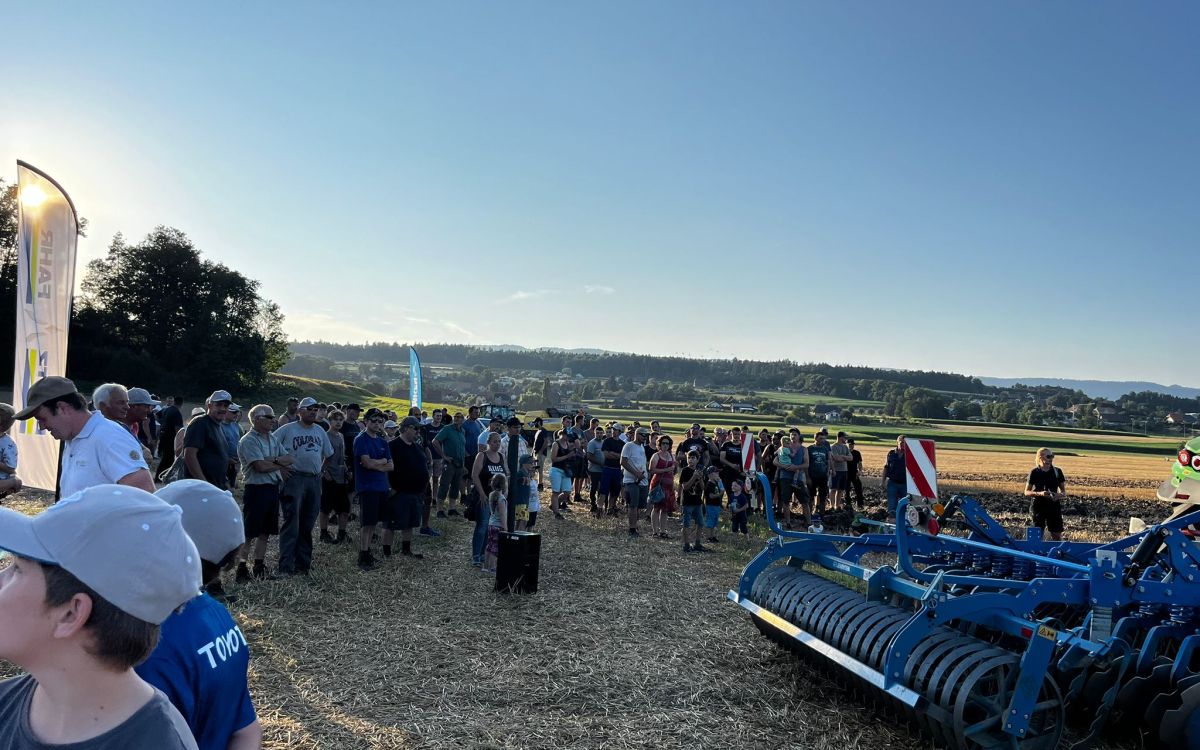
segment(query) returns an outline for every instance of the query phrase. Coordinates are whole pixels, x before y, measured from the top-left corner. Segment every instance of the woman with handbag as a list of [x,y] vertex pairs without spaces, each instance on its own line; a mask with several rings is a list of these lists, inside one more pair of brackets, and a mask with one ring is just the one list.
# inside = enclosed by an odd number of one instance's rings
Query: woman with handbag
[[471,492],[473,499],[469,507],[469,512],[473,511],[475,524],[472,542],[472,564],[478,567],[482,566],[490,518],[489,496],[488,491],[495,476],[508,476],[504,458],[500,450],[500,434],[492,431],[488,436],[485,450],[478,451],[471,469]]
[[667,514],[675,507],[675,489],[674,480],[677,463],[672,453],[672,439],[665,435],[659,438],[657,445],[658,451],[651,456],[648,466],[648,470],[651,476],[649,488],[649,500],[651,507],[651,521],[653,537],[667,539],[671,538],[666,529]]

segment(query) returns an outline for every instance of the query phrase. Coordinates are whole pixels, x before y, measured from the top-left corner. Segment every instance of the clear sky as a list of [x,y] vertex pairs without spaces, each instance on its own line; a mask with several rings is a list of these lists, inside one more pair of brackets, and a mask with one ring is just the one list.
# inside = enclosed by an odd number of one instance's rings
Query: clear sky
[[57,177],[92,224],[79,262],[102,255],[116,231],[136,241],[160,223],[184,230],[207,255],[262,281],[264,294],[282,306],[292,338],[509,343],[717,357],[782,358],[993,375],[1136,379],[1200,386],[1200,142],[1200,5],[1188,2],[640,2],[377,3],[7,3],[6,95],[0,105],[0,173],[11,183],[19,157]]

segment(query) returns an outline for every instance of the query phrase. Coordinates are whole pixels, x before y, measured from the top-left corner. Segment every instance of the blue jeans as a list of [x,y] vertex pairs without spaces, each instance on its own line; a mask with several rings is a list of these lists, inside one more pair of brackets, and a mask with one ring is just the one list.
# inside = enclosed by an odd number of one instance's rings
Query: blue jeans
[[321,493],[321,477],[317,475],[306,475],[295,473],[285,483],[281,494],[282,526],[279,536],[279,571],[287,573],[308,571],[311,567],[313,550],[312,531],[319,513]]
[[899,500],[907,494],[907,482],[899,482],[889,479],[886,486],[887,504],[888,513],[895,514]]
[[482,562],[487,538],[488,524],[490,520],[490,506],[485,496],[477,501],[479,507],[474,529],[472,541],[472,562]]

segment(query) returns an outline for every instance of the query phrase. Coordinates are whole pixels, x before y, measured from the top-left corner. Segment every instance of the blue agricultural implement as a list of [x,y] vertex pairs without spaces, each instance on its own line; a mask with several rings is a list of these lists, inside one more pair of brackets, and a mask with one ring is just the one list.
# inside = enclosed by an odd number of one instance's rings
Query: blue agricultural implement
[[768,522],[775,535],[746,567],[729,599],[748,611],[757,627],[775,642],[810,659],[870,702],[906,718],[945,748],[1044,750],[1093,746],[1100,737],[1141,734],[1147,747],[1200,749],[1200,546],[1191,537],[1191,525],[1200,523],[1200,512],[1188,513],[1113,542],[1103,544],[1045,540],[1032,528],[1024,540],[1015,539],[972,498],[956,495],[945,505],[926,506],[908,497],[900,501],[897,523],[862,522],[867,533],[848,535],[783,530],[776,522],[765,476],[759,475]]

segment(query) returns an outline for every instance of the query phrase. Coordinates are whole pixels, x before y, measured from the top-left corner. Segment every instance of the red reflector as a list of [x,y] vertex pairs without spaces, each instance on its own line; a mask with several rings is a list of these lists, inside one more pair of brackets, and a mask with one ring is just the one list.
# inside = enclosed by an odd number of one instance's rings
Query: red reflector
[[1033,630],[1030,628],[1022,627],[1020,631],[1021,636],[1025,638],[1032,638],[1033,634]]
[[1190,500],[1190,495],[1188,494],[1176,493],[1175,498],[1177,500]]

